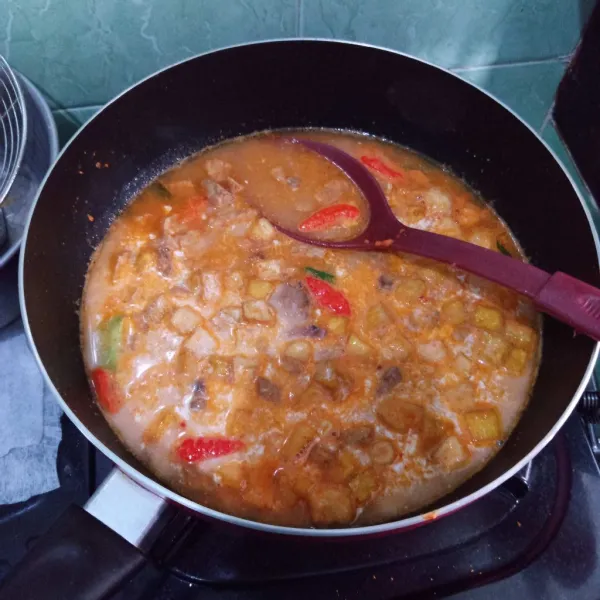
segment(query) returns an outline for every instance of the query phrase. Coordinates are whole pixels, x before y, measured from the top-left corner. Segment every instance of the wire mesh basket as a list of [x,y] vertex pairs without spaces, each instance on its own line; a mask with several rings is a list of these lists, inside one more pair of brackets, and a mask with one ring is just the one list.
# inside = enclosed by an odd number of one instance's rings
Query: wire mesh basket
[[0,206],[8,193],[14,181],[22,161],[27,133],[27,120],[24,96],[19,83],[15,75],[4,58],[0,55]]

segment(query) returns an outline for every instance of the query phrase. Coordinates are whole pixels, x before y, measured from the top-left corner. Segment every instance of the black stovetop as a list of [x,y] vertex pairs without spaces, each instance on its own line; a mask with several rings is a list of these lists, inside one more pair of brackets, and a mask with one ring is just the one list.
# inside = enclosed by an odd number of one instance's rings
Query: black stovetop
[[[362,540],[348,541],[303,540],[256,533],[178,513],[152,550],[153,562],[113,600],[201,598],[211,600],[338,598],[342,599],[443,598],[454,594],[460,599],[506,598],[508,594],[520,599],[597,599],[600,595],[600,512],[597,507],[600,496],[600,472],[589,446],[582,421],[576,415],[570,419],[552,444],[526,469],[481,500],[442,520],[410,531]],[[109,461],[92,448],[65,418],[58,460],[61,488],[22,504],[0,507],[0,579],[70,502],[84,503],[111,468]]]
[[[116,596],[114,600],[164,600],[201,598],[209,600],[300,599],[390,599],[455,597],[473,600],[502,598],[592,600],[600,599],[600,509],[600,471],[589,444],[584,423],[574,414],[550,446],[523,471],[480,500],[439,521],[409,531],[361,540],[329,541],[283,537],[236,528],[173,511],[171,521],[151,551],[152,562]],[[58,455],[59,489],[17,505],[0,506],[0,580],[71,501],[83,505],[111,469],[110,462],[90,445],[67,419],[63,418],[63,436]]]

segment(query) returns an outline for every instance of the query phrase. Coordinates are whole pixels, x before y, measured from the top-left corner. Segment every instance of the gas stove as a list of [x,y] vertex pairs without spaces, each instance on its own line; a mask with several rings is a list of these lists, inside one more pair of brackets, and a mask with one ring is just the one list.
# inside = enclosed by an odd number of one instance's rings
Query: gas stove
[[[358,540],[329,541],[284,537],[254,532],[199,518],[173,509],[167,524],[149,552],[151,563],[112,598],[116,600],[218,599],[227,600],[332,598],[337,599],[395,599],[452,597],[478,600],[494,598],[596,600],[600,594],[600,513],[595,506],[600,495],[600,469],[592,448],[600,453],[596,430],[574,414],[554,440],[531,464],[488,495],[456,513],[427,526],[395,534]],[[0,580],[70,503],[84,504],[113,467],[63,416],[61,442],[58,454],[59,488],[20,504],[0,506]],[[0,304],[6,316],[10,309],[17,319],[15,263],[0,271]]]

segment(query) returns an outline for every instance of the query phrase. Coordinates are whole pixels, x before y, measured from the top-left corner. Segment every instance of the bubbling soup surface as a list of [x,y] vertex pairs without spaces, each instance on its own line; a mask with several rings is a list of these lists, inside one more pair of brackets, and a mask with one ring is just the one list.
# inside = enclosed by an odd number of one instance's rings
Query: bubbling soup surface
[[[365,200],[341,171],[318,155],[269,133],[228,141],[191,157],[146,187],[114,222],[91,261],[84,292],[81,323],[85,363],[101,410],[121,441],[168,486],[193,500],[223,512],[280,525],[330,527],[373,524],[394,519],[432,504],[482,468],[508,438],[528,400],[540,355],[539,321],[530,304],[514,293],[449,266],[407,255],[328,250],[299,243],[278,232],[269,221],[324,237],[354,237],[367,221]],[[525,259],[504,223],[464,183],[435,164],[406,149],[369,137],[329,131],[294,132],[338,146],[362,161],[380,183],[396,216],[407,225],[465,240]]]

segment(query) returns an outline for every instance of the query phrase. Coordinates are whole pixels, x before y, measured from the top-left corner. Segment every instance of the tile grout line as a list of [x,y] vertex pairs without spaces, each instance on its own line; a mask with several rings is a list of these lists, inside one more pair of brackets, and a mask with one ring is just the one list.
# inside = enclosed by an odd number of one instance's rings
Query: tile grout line
[[450,67],[449,70],[453,72],[466,72],[491,69],[511,67],[531,66],[549,64],[560,62],[568,62],[571,58],[572,54],[567,54],[545,59],[520,61],[514,61],[503,63],[492,63],[483,65],[479,65],[456,67]]
[[[548,126],[552,121],[552,125],[554,128],[553,117],[553,111],[555,104],[555,98],[558,86],[553,100],[539,130],[539,135],[543,136],[544,132]],[[573,58],[575,52],[572,52],[564,58],[567,60],[563,61],[568,65]],[[563,75],[564,78],[564,72]]]
[[71,112],[75,110],[96,109],[102,108],[106,104],[98,103],[99,104],[94,104],[78,105],[70,107],[56,108],[51,108],[51,112],[55,114],[58,113],[67,113]]
[[552,115],[554,107],[554,101],[553,101],[548,110],[546,114],[538,132],[539,136],[543,137],[544,132],[552,120]]

